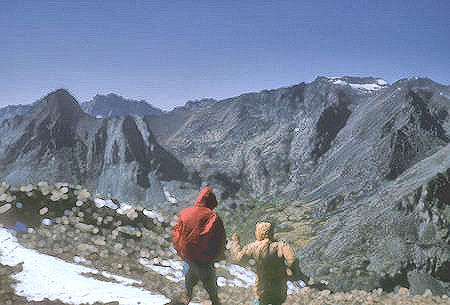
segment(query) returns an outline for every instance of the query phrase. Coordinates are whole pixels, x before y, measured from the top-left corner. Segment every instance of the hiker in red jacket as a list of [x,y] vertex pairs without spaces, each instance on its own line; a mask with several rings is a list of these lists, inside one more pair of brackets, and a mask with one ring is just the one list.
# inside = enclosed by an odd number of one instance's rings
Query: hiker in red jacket
[[211,187],[206,187],[200,193],[194,205],[181,211],[177,222],[172,230],[173,243],[178,255],[185,261],[183,272],[185,276],[185,281],[184,286],[185,290],[184,304],[189,304],[192,297],[193,288],[200,279],[208,293],[213,305],[220,304],[217,293],[217,286],[214,262],[225,259],[225,251],[226,239],[224,226],[222,221],[218,215],[213,209],[217,206],[217,201],[215,196]]

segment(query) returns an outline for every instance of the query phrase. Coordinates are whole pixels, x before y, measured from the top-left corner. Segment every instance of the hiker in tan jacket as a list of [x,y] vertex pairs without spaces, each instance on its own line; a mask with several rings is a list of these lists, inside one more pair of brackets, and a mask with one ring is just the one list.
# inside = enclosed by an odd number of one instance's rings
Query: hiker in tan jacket
[[230,247],[232,259],[235,263],[246,263],[251,259],[255,259],[257,278],[255,284],[255,297],[254,304],[261,305],[268,305],[266,304],[279,305],[285,301],[287,294],[287,279],[296,280],[300,279],[305,280],[305,276],[300,272],[297,259],[291,247],[286,243],[282,241],[275,241],[273,235],[273,226],[267,222],[261,222],[256,225],[256,230],[255,234],[257,240],[241,248],[238,235],[235,232],[232,237],[231,247]]

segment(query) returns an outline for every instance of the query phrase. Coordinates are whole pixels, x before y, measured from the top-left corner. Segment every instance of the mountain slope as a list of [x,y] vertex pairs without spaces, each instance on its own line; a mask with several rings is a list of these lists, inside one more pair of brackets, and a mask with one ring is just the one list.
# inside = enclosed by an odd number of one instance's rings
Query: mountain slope
[[[27,185],[16,188],[4,184],[0,185],[0,225],[11,229],[0,228],[0,284],[0,299],[12,305],[27,304],[41,305],[92,304],[117,304],[164,304],[165,298],[176,299],[182,297],[182,261],[171,251],[170,231],[173,224],[159,212],[93,196],[84,188],[61,183],[53,185],[41,183],[37,185]],[[328,290],[320,291],[312,287],[300,288],[289,282],[288,297],[285,304],[446,304],[448,297],[433,296],[429,293],[410,297],[408,289],[402,288],[395,294],[378,289],[371,292],[354,290],[350,293],[332,293]],[[223,304],[246,304],[252,302],[255,276],[251,270],[223,261],[216,264],[220,298]],[[193,304],[199,304],[207,298],[205,289],[196,289]],[[36,286],[36,278],[46,279]]]
[[[378,79],[352,78],[329,78],[319,77],[314,82],[280,89],[247,94],[221,101],[194,111],[183,110],[146,118],[157,140],[186,164],[196,169],[204,180],[220,188],[223,194],[222,199],[244,195],[254,199],[259,199],[285,192],[293,192],[294,196],[308,199],[326,198],[339,194],[357,200],[358,193],[370,194],[381,184],[396,177],[412,165],[448,144],[450,131],[448,88],[426,79],[401,80],[390,87]],[[351,84],[379,86],[377,90],[353,88]]]
[[354,289],[371,290],[380,287],[390,292],[397,286],[408,287],[413,294],[423,294],[428,287],[436,295],[449,294],[450,290],[450,233],[450,144],[436,153],[413,166],[377,193],[354,206],[343,205],[337,208],[329,219],[327,224],[320,232],[299,254],[302,267],[311,276],[328,281],[330,289],[348,291]]

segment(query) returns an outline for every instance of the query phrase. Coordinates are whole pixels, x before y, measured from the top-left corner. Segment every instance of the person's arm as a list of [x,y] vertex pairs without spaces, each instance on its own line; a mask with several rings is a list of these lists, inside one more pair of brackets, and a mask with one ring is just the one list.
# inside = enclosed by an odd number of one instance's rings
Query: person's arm
[[241,247],[238,234],[234,233],[232,237],[232,240],[230,248],[231,256],[233,262],[236,263],[247,263],[248,259],[252,258],[251,257],[251,244],[248,245],[243,248]]
[[296,257],[294,252],[292,248],[286,243],[284,242],[280,242],[279,247],[279,251],[278,255],[280,256],[281,255],[285,258],[287,267],[286,271],[289,279],[292,280],[296,281],[297,280],[301,280],[306,283],[306,281],[307,283],[309,278],[300,270],[298,258]]
[[226,258],[225,252],[226,248],[226,244],[227,242],[225,230],[222,220],[218,217],[217,232],[216,231],[218,242],[219,240],[218,245],[217,254],[215,260],[216,261],[225,260]]
[[176,223],[172,229],[172,239],[174,248],[177,252],[177,253],[179,256],[182,248],[182,241],[183,243],[182,237],[183,223],[180,217],[179,217]]

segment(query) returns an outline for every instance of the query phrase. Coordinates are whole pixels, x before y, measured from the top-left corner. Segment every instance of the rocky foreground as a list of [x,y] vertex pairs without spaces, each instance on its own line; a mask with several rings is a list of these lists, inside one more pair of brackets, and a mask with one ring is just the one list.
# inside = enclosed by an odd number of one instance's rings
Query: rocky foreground
[[[0,185],[0,223],[9,229],[23,248],[37,250],[39,254],[58,258],[65,262],[92,270],[82,274],[87,281],[93,279],[104,282],[120,283],[123,279],[129,279],[129,286],[171,299],[179,298],[182,294],[181,262],[171,250],[170,232],[174,219],[158,212],[102,198],[98,195],[93,195],[81,187],[62,183],[54,185],[40,183],[36,185],[30,185],[14,188],[4,184]],[[358,290],[334,293],[327,289],[323,290],[308,287],[302,288],[290,284],[290,292],[285,304],[450,304],[448,296],[433,296],[429,290],[422,295],[410,296],[407,288],[400,288],[390,293],[377,289],[369,292]],[[2,262],[12,248],[6,248],[6,242],[1,242],[0,247],[0,300],[2,305],[29,304],[128,304],[121,301],[101,299],[91,302],[76,302],[72,299],[54,298],[51,293],[42,292],[39,297],[30,295],[25,289],[26,285],[17,285],[26,266],[19,263],[12,266]],[[252,272],[233,265],[228,262],[220,262],[217,266],[218,281],[220,288],[220,297],[224,304],[252,304]],[[197,304],[207,304],[205,291],[197,286],[193,302]],[[138,304],[154,304],[143,298]]]

